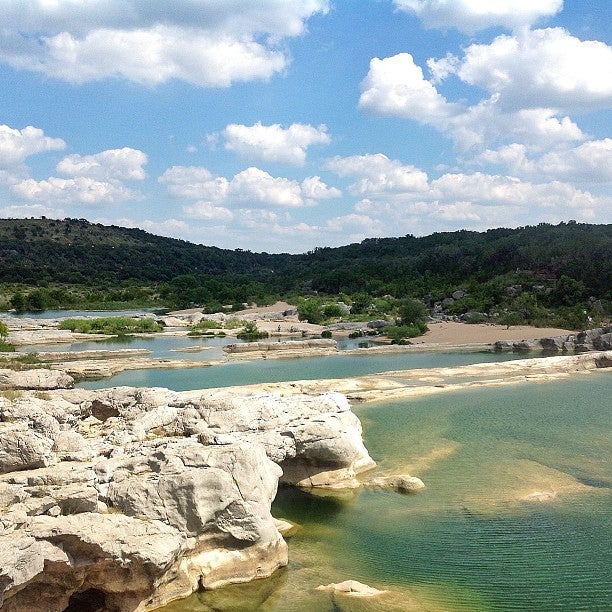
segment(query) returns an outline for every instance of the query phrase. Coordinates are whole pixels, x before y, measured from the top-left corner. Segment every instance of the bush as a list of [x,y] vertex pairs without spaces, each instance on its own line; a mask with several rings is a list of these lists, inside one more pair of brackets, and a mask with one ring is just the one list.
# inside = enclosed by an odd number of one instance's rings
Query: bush
[[401,321],[401,325],[404,326],[417,325],[422,323],[427,317],[427,309],[423,303],[414,299],[407,299],[400,304],[399,311],[399,316]]
[[403,344],[409,338],[413,338],[421,335],[428,331],[428,327],[423,323],[417,323],[410,325],[401,325],[389,326],[385,328],[384,332],[391,340],[393,344]]
[[209,320],[202,320],[197,324],[192,326],[188,332],[188,336],[210,335],[213,333],[209,330],[220,328],[222,324],[215,321]]
[[268,337],[269,336],[268,332],[264,331],[258,329],[256,323],[253,321],[247,321],[244,325],[243,330],[237,334],[237,338],[242,339],[249,341],[253,341]]
[[2,339],[0,339],[0,352],[14,352],[15,350],[14,346]]
[[74,332],[93,334],[124,335],[138,333],[149,333],[158,332],[163,329],[161,325],[151,319],[135,319],[128,317],[106,317],[108,318],[86,319],[66,319],[61,322],[59,326],[60,329],[68,329]]
[[332,331],[330,330],[323,330],[321,333],[321,337],[324,338],[332,338]]

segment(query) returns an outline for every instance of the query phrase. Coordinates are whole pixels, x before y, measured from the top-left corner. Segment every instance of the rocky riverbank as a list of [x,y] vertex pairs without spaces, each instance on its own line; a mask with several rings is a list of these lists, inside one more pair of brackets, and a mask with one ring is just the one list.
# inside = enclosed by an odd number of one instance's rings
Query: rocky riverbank
[[356,474],[374,466],[361,440],[361,428],[345,397],[335,393],[311,396],[233,390],[177,393],[161,389],[116,388],[104,391],[60,390],[0,394],[0,604],[1,610],[58,611],[87,599],[95,601],[100,608],[134,612],[153,609],[199,589],[266,576],[287,562],[287,547],[269,511],[279,480],[300,486],[357,487]]

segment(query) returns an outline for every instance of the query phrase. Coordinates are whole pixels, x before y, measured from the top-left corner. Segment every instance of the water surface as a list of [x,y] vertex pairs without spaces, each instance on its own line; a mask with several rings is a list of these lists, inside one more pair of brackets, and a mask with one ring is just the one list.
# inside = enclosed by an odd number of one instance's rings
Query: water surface
[[[601,611],[612,609],[611,558],[612,525],[609,458],[612,454],[609,372],[597,372],[563,381],[466,390],[435,396],[355,407],[363,423],[365,443],[379,465],[374,475],[409,472],[422,477],[428,488],[412,496],[368,488],[345,496],[318,496],[291,488],[280,489],[272,513],[302,525],[290,540],[290,566],[270,579],[196,595],[167,607],[166,612],[256,610],[283,612],[290,611],[468,610]],[[318,585],[354,579],[391,592],[379,600],[357,600],[314,590]]]
[[119,386],[158,387],[166,387],[177,391],[298,380],[309,380],[352,377],[392,370],[456,366],[484,362],[492,362],[516,359],[519,355],[510,353],[398,353],[383,355],[369,355],[364,351],[363,355],[335,355],[294,359],[258,359],[251,361],[238,361],[209,367],[182,369],[155,369],[126,371],[107,379],[80,383],[79,387],[91,389]]

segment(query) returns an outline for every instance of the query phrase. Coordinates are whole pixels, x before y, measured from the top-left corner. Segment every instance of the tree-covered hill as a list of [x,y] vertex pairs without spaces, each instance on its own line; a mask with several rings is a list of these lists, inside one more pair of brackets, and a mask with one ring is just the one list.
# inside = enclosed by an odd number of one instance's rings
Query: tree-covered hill
[[133,280],[153,282],[167,281],[182,274],[203,274],[217,276],[240,274],[265,275],[287,263],[287,256],[262,254],[197,245],[180,240],[156,236],[142,230],[90,223],[83,219],[54,220],[44,218],[40,219],[0,219],[0,282],[20,282],[36,284],[42,282],[82,283],[113,280]]
[[[96,303],[139,302],[146,296],[152,303],[173,307],[202,306],[210,309],[250,301],[263,302],[286,296],[345,295],[354,310],[371,307],[373,298],[416,298],[431,306],[460,289],[468,295],[448,307],[449,313],[518,311],[523,320],[532,321],[554,309],[572,308],[583,314],[595,305],[607,312],[612,298],[612,225],[593,225],[570,222],[557,225],[543,224],[515,229],[495,229],[484,232],[460,231],[434,234],[423,237],[373,238],[338,248],[322,247],[301,255],[254,253],[242,250],[226,250],[153,235],[141,230],[93,224],[81,219],[50,220],[44,219],[0,219],[0,285],[17,287],[17,297],[6,290],[5,303],[25,310],[46,307],[72,307]],[[89,288],[75,290],[74,285]]]

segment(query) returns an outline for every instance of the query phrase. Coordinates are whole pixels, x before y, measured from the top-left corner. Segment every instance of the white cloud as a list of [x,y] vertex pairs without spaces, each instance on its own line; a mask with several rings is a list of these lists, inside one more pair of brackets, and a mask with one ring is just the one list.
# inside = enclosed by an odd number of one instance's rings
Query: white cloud
[[[481,87],[496,95],[501,106],[506,109],[540,108],[547,107],[566,111],[606,107],[612,103],[612,47],[598,41],[583,41],[571,35],[561,27],[535,30],[524,30],[513,36],[499,36],[490,44],[473,44],[466,49],[464,57],[454,64],[455,71],[464,82]],[[446,58],[443,66],[448,70],[453,69]]]
[[86,177],[78,177],[70,179],[66,179],[55,177],[49,177],[48,179],[37,181],[33,179],[28,179],[11,185],[11,192],[27,201],[36,201],[63,204],[89,204],[114,203],[127,200],[140,199],[140,194],[124,186],[119,182],[100,181]]
[[185,222],[179,219],[170,218],[163,220],[145,220],[138,223],[138,226],[150,232],[155,234],[169,237],[182,238],[187,234],[188,235],[192,232],[192,228]]
[[[376,114],[401,117],[414,120],[432,127],[452,138],[458,150],[482,149],[494,143],[521,142],[543,149],[551,147],[561,142],[572,142],[584,140],[585,136],[575,122],[566,116],[560,116],[556,108],[534,107],[531,102],[526,108],[503,108],[501,92],[493,91],[491,96],[471,106],[447,101],[437,90],[433,83],[425,79],[421,68],[415,65],[412,56],[402,53],[389,58],[371,60],[370,69],[362,84],[362,92],[359,103],[360,107]],[[447,56],[440,64],[432,60],[428,62],[433,69],[434,77],[438,80],[455,70],[461,77],[463,67],[459,60],[451,61]],[[520,89],[522,84],[517,77],[516,89]],[[534,100],[541,101],[543,97],[534,95]]]
[[234,214],[228,208],[217,206],[207,201],[201,201],[191,205],[187,205],[183,207],[183,211],[187,217],[209,221],[228,221],[234,219]]
[[304,201],[299,183],[283,177],[273,177],[265,171],[254,167],[250,167],[234,176],[229,187],[228,196],[242,202],[249,202],[253,204],[278,206],[297,207],[304,205]]
[[601,140],[587,142],[577,147],[571,148],[564,148],[546,153],[539,157],[529,157],[527,149],[524,145],[515,143],[493,150],[488,149],[478,156],[476,161],[480,163],[498,165],[506,168],[512,173],[520,176],[543,177],[556,180],[597,183],[604,183],[612,181],[612,139],[608,138]]
[[444,28],[456,28],[471,33],[495,26],[501,26],[509,28],[515,28],[532,24],[540,18],[554,15],[563,8],[563,0],[393,0],[397,9],[414,13],[422,19],[427,27]]
[[167,185],[168,192],[174,197],[195,199],[206,202],[211,206],[227,208],[243,205],[254,207],[276,206],[281,207],[298,207],[314,205],[319,200],[339,197],[341,193],[338,189],[328,186],[317,177],[307,177],[302,183],[282,177],[275,177],[257,167],[250,167],[238,173],[231,179],[213,175],[207,168],[175,166],[167,170],[158,180]]
[[459,150],[466,151],[473,148],[478,149],[497,142],[514,142],[519,141],[539,150],[550,148],[560,143],[570,143],[582,140],[586,137],[578,126],[568,117],[557,117],[554,110],[542,108],[521,110],[505,114],[499,107],[495,99],[489,99],[467,109],[463,114],[455,116],[443,129],[452,139]]
[[96,154],[83,156],[76,154],[65,157],[57,165],[57,171],[62,174],[73,177],[79,176],[102,180],[143,180],[146,176],[143,166],[148,162],[146,154],[139,150],[126,147],[119,149],[107,150]]
[[385,230],[384,225],[381,221],[373,218],[367,215],[361,214],[351,213],[346,215],[335,217],[328,220],[326,224],[327,229],[336,232],[344,232],[349,231],[354,234],[357,230],[360,234],[363,238],[382,235]]
[[147,85],[155,85],[173,79],[181,79],[200,86],[225,87],[234,82],[268,78],[284,69],[289,60],[282,43],[284,39],[304,33],[306,21],[314,14],[328,12],[328,0],[261,0],[255,3],[248,0],[194,2],[180,0],[145,3],[135,0],[107,0],[103,2],[62,2],[6,0],[3,4],[3,28],[0,32],[0,60],[16,68],[41,72],[49,76],[77,83],[112,77],[119,77]]
[[41,152],[61,150],[66,147],[66,143],[60,138],[51,138],[45,135],[43,130],[32,126],[28,126],[21,130],[12,128],[7,125],[0,125],[0,168],[7,168],[20,164],[29,156]]
[[258,122],[254,125],[250,126],[235,124],[228,125],[223,132],[226,141],[225,148],[234,152],[247,159],[281,163],[297,166],[302,166],[305,162],[307,148],[314,144],[327,144],[331,141],[325,125],[316,128],[310,125],[296,123],[291,125],[286,129],[277,124],[266,126]]
[[326,168],[336,173],[340,176],[358,176],[358,181],[351,186],[351,192],[358,195],[373,194],[384,192],[420,192],[427,189],[427,174],[411,165],[404,165],[397,160],[391,160],[383,154],[343,157],[335,157],[327,161]]
[[42,204],[22,205],[17,205],[16,204],[0,208],[0,216],[4,218],[21,218],[40,217],[45,216],[49,218],[54,218],[58,219],[65,218],[65,213],[62,209],[49,207]]
[[301,189],[303,197],[307,200],[315,201],[325,199],[329,199],[341,197],[342,193],[338,188],[328,186],[323,182],[322,182],[319,176],[311,176],[303,180],[301,184]]
[[360,86],[362,91],[359,101],[360,107],[376,114],[398,116],[438,126],[444,126],[450,117],[462,111],[462,106],[447,102],[431,83],[424,78],[422,69],[414,63],[413,57],[408,53],[401,53],[394,56],[382,59],[374,58],[370,62],[370,70]]
[[207,169],[202,167],[188,166],[173,166],[167,170],[159,177],[158,181],[167,185],[168,192],[171,196],[179,198],[189,198],[219,202],[225,199],[228,191],[229,183],[224,177],[216,177]]

